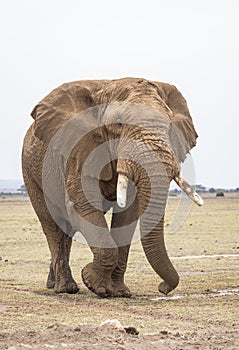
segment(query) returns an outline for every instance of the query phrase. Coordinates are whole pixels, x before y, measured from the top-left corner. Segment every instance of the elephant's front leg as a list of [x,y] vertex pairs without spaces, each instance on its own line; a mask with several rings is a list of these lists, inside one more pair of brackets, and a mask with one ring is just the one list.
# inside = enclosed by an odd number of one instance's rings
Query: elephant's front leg
[[88,288],[90,290],[97,295],[101,297],[114,297],[112,280],[111,278],[113,270],[115,269],[117,262],[118,248],[108,248],[90,247],[94,255],[93,262],[88,264],[83,268],[82,273],[82,279],[84,283]]
[[130,290],[127,286],[124,281],[124,277],[127,265],[128,255],[130,247],[130,245],[126,245],[128,246],[119,247],[118,250],[118,260],[117,265],[114,270],[111,277],[112,278],[113,296],[116,297],[123,297],[130,298],[131,294]]
[[104,217],[103,212],[96,211],[87,218],[85,216],[83,227],[81,231],[86,239],[90,247],[93,254],[93,261],[85,266],[82,271],[82,279],[85,285],[94,293],[101,297],[113,297],[113,288],[111,276],[117,264],[118,258],[118,249],[110,234],[107,224]]
[[[113,215],[111,227],[111,234],[118,247],[118,257],[117,264],[112,274],[113,293],[115,297],[131,297],[131,293],[129,289],[126,285],[124,281],[124,277],[127,266],[127,263],[130,246],[131,241],[137,224],[138,214],[138,208],[135,202],[131,207],[126,210],[122,212],[116,212]],[[120,209],[117,206],[117,211]]]
[[29,176],[29,174],[25,174],[24,178],[27,185],[29,195],[31,199],[32,204],[37,214],[42,226],[42,228],[46,237],[51,254],[52,260],[50,267],[50,270],[47,281],[47,288],[53,288],[58,293],[76,293],[79,289],[76,282],[74,281],[69,264],[69,258],[71,246],[72,239],[63,232],[52,218],[46,205],[45,199],[43,193],[41,189],[36,183],[34,179]]

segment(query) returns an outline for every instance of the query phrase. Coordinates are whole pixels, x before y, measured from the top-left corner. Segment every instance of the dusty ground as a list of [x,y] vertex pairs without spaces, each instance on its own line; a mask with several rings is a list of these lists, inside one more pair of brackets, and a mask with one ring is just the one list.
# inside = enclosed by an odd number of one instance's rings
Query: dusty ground
[[[239,197],[235,196],[222,198],[207,197],[205,206],[201,208],[194,206],[181,229],[174,234],[166,234],[166,241],[169,254],[181,277],[180,285],[170,296],[164,297],[157,292],[159,280],[147,262],[138,241],[132,245],[126,280],[133,294],[132,299],[100,299],[88,291],[81,282],[80,269],[91,260],[91,254],[86,246],[78,241],[74,242],[71,263],[74,275],[82,290],[76,295],[57,295],[45,288],[45,284],[50,258],[44,235],[27,199],[6,197],[0,199],[0,349],[143,349],[239,349],[239,282],[238,278],[239,258]],[[118,319],[122,325],[135,327],[138,331],[138,335],[127,334],[114,329],[110,326],[99,326],[106,319]],[[166,224],[167,228],[178,204],[178,198],[171,198],[168,207]]]

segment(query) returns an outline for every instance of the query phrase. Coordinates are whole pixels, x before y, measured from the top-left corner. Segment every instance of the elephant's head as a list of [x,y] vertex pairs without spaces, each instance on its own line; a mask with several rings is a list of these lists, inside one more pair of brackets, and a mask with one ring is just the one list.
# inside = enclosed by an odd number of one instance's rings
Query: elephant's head
[[[118,194],[122,193],[122,198],[127,196],[123,193],[127,186],[127,181],[126,179],[129,174],[129,159],[140,162],[139,157],[146,159],[145,155],[146,149],[142,150],[142,145],[157,154],[159,158],[154,160],[157,162],[160,158],[163,163],[168,177],[169,182],[173,179],[186,194],[198,205],[202,205],[203,201],[195,192],[191,186],[184,180],[180,174],[180,162],[184,161],[188,152],[196,145],[197,134],[194,128],[192,120],[185,100],[179,91],[174,86],[164,83],[152,82],[142,79],[123,79],[115,81],[99,90],[95,96],[96,103],[104,105],[104,111],[100,114],[101,123],[106,126],[108,138],[119,139],[117,153],[118,162],[117,172],[126,176],[124,178],[119,175],[119,181]],[[130,176],[135,181],[136,174],[134,166]],[[126,157],[128,161],[123,161]],[[122,191],[119,189],[122,185]],[[119,198],[119,206],[121,201]]]
[[[92,84],[88,82],[65,84],[51,93],[34,109],[33,114],[35,121],[35,135],[45,143],[51,145],[51,138],[55,139],[53,149],[57,147],[66,168],[67,158],[76,159],[70,164],[72,169],[68,171],[69,176],[75,177],[75,188],[77,184],[77,178],[91,178],[106,182],[112,181],[118,174],[117,187],[117,204],[123,211],[127,204],[127,190],[129,180],[133,182],[137,189],[137,198],[139,209],[141,233],[141,240],[147,257],[152,267],[165,281],[160,286],[160,291],[167,293],[178,285],[178,274],[174,269],[167,255],[164,243],[163,230],[163,220],[169,185],[172,179],[188,194],[191,199],[199,205],[203,203],[201,198],[197,195],[191,186],[180,176],[180,162],[184,161],[189,150],[195,146],[197,136],[185,101],[180,93],[174,86],[167,84],[147,81],[142,79],[121,79],[115,81]],[[74,202],[75,191],[73,191],[70,199]]]

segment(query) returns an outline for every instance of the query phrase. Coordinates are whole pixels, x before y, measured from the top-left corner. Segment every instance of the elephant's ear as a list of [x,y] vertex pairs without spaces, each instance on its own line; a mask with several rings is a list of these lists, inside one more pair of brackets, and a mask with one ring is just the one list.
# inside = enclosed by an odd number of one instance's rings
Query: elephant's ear
[[190,115],[186,101],[182,95],[176,87],[172,85],[164,83],[156,83],[158,88],[159,93],[161,97],[166,103],[172,112],[169,116],[172,122],[169,132],[169,139],[176,156],[179,162],[183,162],[185,159],[187,154],[196,144],[196,140],[198,136],[195,130],[192,119]]
[[34,130],[35,134],[39,139],[45,143],[48,143],[58,129],[69,119],[84,110],[95,105],[94,101],[91,95],[89,90],[83,87],[73,83],[64,84],[54,90],[36,105],[31,114],[35,121],[34,126]]
[[[34,133],[42,142],[48,144],[57,131],[66,121],[87,109],[96,105],[88,89],[80,85],[80,82],[70,83],[64,84],[54,90],[36,105],[31,114],[35,121],[34,124]],[[91,123],[92,132],[88,136],[88,140],[82,146],[80,154],[88,151],[88,148],[93,146],[96,147],[102,143],[104,135],[99,133],[98,128],[98,119],[97,109],[92,108],[91,110],[96,114],[91,116],[89,123]],[[111,161],[109,150],[105,149],[105,157],[108,160],[107,165],[100,176],[100,179],[106,181],[112,178],[113,174],[110,160]],[[86,119],[81,126],[83,128],[87,125],[88,121]],[[95,176],[94,172],[87,174],[87,176]],[[86,114],[85,113],[87,119],[87,112]],[[94,124],[94,119],[95,121],[95,127]],[[79,163],[80,159],[78,159]]]

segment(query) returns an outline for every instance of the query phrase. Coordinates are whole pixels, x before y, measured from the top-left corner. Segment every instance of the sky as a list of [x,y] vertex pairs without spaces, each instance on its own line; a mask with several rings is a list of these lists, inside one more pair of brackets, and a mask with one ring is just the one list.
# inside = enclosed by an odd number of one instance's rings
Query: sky
[[239,2],[235,0],[202,0],[198,1],[186,0],[123,0],[119,1],[101,0],[66,0],[10,0],[0,2],[0,43],[1,47],[0,62],[1,109],[0,118],[1,127],[0,168],[0,179],[21,179],[21,151],[24,134],[32,122],[30,112],[39,101],[53,89],[65,82],[84,79],[114,79],[124,77],[141,77],[173,84],[180,90],[186,99],[199,136],[197,146],[191,151],[196,177],[196,183],[210,187],[234,188],[239,186],[239,163],[237,154],[239,149],[239,111],[238,107],[239,67],[239,20]]

